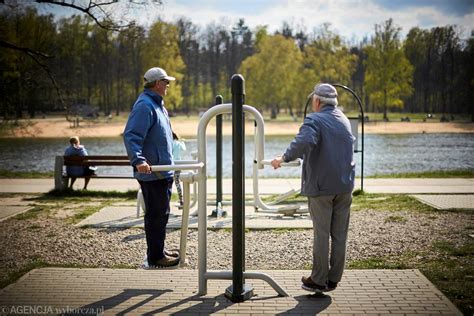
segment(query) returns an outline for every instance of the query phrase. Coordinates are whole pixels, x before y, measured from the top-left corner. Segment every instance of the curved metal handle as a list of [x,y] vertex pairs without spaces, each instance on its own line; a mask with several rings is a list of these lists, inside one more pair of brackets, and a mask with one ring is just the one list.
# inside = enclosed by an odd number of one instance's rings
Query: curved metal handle
[[188,164],[168,165],[154,165],[150,166],[151,171],[154,172],[160,171],[181,170],[196,170],[200,169],[204,167],[204,163],[203,162],[199,162],[199,163]]
[[[289,167],[294,167],[299,166],[301,165],[302,159],[298,158],[297,159],[289,162],[284,162],[280,165],[282,166]],[[270,160],[266,159],[268,160],[263,160],[260,162],[264,165],[271,165],[271,161],[273,160]]]

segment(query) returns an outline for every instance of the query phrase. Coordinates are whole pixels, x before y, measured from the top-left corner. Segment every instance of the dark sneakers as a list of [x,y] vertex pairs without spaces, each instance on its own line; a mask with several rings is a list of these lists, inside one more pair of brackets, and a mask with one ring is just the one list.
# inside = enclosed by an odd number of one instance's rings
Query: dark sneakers
[[315,284],[311,278],[312,277],[305,277],[303,276],[301,280],[302,282],[302,288],[305,290],[317,293],[321,293],[327,290],[326,286]]
[[338,284],[337,282],[328,281],[326,285],[319,285],[315,283],[314,282],[311,278],[312,277],[305,277],[303,276],[301,280],[303,284],[302,283],[302,288],[308,291],[311,291],[317,293],[327,292],[332,291],[336,289]]
[[327,291],[332,291],[336,289],[338,284],[337,282],[328,281],[327,286]]

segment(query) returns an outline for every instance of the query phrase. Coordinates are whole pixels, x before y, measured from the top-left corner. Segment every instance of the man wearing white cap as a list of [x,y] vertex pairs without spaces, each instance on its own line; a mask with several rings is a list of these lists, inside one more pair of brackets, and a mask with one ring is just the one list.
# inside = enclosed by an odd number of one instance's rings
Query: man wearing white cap
[[130,162],[134,170],[134,176],[140,184],[146,208],[144,222],[147,245],[147,253],[145,267],[173,267],[178,265],[179,261],[178,253],[166,250],[164,246],[166,234],[166,228],[170,211],[170,202],[173,179],[173,171],[165,171],[158,173],[151,173],[150,165],[173,165],[172,151],[173,137],[168,113],[165,107],[163,98],[166,96],[170,81],[175,81],[174,77],[169,76],[162,68],[155,67],[148,70],[144,75],[144,90],[136,101],[129,116],[124,132],[124,142]]
[[[310,214],[312,218],[314,231],[313,252],[313,267],[310,277],[302,277],[302,288],[309,291],[318,292],[327,292],[335,289],[341,279],[344,270],[346,254],[346,244],[348,231],[350,208],[352,201],[352,191],[354,187],[355,165],[353,158],[353,145],[355,139],[351,132],[350,122],[337,106],[337,90],[330,84],[322,83],[315,86],[314,90],[311,94],[313,113],[308,115],[295,138],[291,143],[283,155],[272,160],[272,166],[276,169],[280,167],[282,162],[287,162],[303,157],[301,194],[308,197]],[[331,243],[331,252],[329,255],[329,243]]]

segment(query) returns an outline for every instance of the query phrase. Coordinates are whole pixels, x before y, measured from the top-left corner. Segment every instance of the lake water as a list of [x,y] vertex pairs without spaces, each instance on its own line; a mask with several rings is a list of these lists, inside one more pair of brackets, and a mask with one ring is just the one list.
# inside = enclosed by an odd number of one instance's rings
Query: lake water
[[[367,134],[365,138],[364,167],[364,176],[406,172],[417,172],[443,170],[474,169],[474,134],[413,134],[387,135]],[[62,155],[68,144],[67,139],[44,139],[28,138],[26,139],[0,139],[0,168],[13,171],[54,171],[54,161],[56,155]],[[82,142],[86,147],[90,155],[126,155],[125,149],[121,138],[82,138]],[[278,154],[282,154],[291,141],[293,137],[267,136],[265,140],[265,159],[270,159]],[[276,171],[267,165],[265,169],[258,171],[262,177],[300,177],[300,167],[282,168]],[[225,177],[231,177],[232,154],[231,137],[224,136],[223,153],[223,172]],[[208,170],[209,176],[215,176],[215,136],[208,136]],[[253,143],[253,137],[246,137],[246,177],[250,177],[252,173],[252,165],[254,148]],[[101,166],[99,172],[109,174],[131,174],[131,169]],[[197,150],[197,140],[186,140],[187,150],[184,155],[183,159],[191,159],[190,153]],[[360,176],[360,165],[361,153],[354,153],[357,166],[357,175]]]

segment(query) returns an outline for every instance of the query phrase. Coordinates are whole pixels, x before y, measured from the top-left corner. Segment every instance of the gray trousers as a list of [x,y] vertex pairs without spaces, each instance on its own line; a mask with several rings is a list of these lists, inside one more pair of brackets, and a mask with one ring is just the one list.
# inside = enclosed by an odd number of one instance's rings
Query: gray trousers
[[346,247],[350,214],[350,208],[352,201],[352,193],[343,193],[343,194],[309,197],[309,208],[312,219],[314,232],[313,251],[313,265],[311,277],[314,282],[319,285],[325,285],[327,281],[338,282],[341,280],[345,265],[346,253]]

